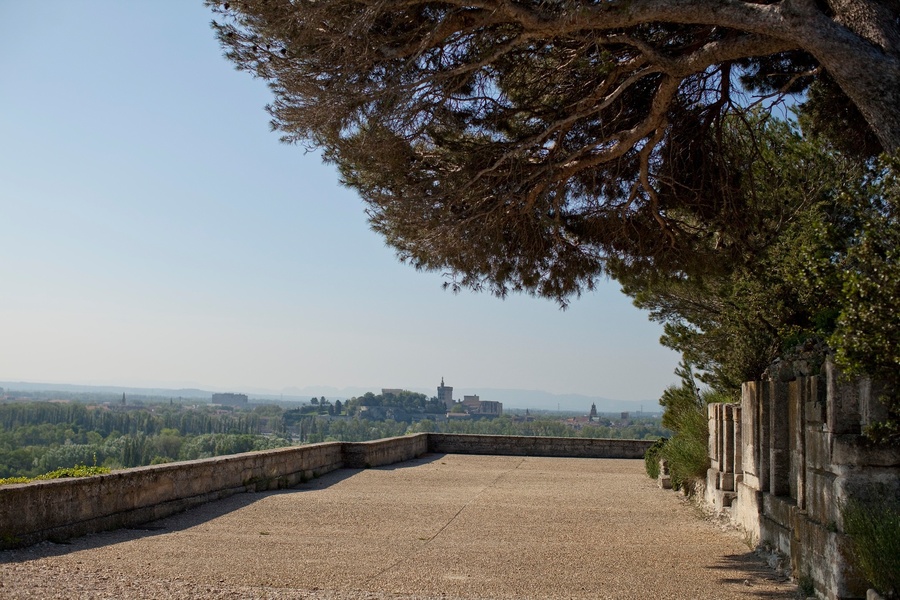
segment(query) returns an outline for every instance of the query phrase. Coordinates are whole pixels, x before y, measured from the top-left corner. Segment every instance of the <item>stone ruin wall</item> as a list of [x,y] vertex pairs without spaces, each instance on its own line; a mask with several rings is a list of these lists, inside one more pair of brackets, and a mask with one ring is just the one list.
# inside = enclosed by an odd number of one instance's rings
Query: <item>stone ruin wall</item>
[[706,503],[717,513],[724,513],[747,533],[752,544],[768,544],[789,557],[794,578],[813,582],[817,596],[831,600],[866,597],[866,583],[853,569],[839,506],[850,498],[865,500],[876,493],[900,498],[900,451],[868,444],[862,434],[866,425],[885,417],[883,405],[878,401],[879,391],[868,378],[843,382],[835,366],[830,361],[825,364],[822,375],[791,378],[781,377],[743,384],[741,404],[713,404],[708,407],[710,435],[709,442],[710,465],[704,495]]

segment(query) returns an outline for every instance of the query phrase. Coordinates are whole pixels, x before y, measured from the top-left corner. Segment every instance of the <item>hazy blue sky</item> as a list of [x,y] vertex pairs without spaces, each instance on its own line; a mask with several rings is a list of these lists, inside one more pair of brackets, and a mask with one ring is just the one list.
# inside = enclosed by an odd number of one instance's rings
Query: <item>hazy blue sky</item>
[[282,145],[268,127],[268,88],[225,61],[209,26],[211,15],[198,0],[0,0],[0,380],[278,390],[291,386],[435,387],[442,377],[460,393],[486,388],[523,388],[633,400],[655,399],[674,378],[677,355],[657,344],[661,330],[610,283],[561,311],[550,301],[518,296],[502,301],[486,295],[443,292],[441,274],[423,274],[401,264],[366,224],[362,203],[354,193],[338,185],[335,171],[298,147]]

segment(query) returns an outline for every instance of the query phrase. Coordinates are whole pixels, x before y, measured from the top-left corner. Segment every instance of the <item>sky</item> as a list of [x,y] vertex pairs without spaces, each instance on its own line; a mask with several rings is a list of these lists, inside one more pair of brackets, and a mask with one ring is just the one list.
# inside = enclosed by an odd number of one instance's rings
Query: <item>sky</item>
[[434,389],[443,377],[458,395],[488,388],[529,389],[633,401],[655,400],[675,379],[678,355],[657,343],[662,330],[610,282],[572,302],[565,312],[551,301],[519,295],[500,300],[487,294],[445,292],[441,273],[421,273],[402,263],[366,223],[363,203],[316,154],[278,141],[264,108],[271,96],[264,82],[236,70],[225,60],[209,25],[213,14],[198,0],[0,0],[0,381],[201,388],[226,391],[269,390],[276,392],[309,386]]

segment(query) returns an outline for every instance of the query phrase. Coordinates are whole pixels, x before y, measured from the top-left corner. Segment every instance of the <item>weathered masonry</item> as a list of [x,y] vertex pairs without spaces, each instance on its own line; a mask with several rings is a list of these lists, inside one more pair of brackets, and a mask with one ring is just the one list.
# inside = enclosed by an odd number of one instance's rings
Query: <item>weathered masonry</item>
[[239,493],[292,487],[312,478],[337,469],[377,467],[413,459],[427,453],[443,453],[602,458],[641,458],[653,441],[443,434],[420,434],[359,443],[334,442],[256,452],[122,470],[94,477],[42,481],[0,487],[0,549],[32,544],[45,540],[57,541],[99,531],[134,526],[171,515],[197,505]]
[[710,434],[709,449],[711,464],[706,483],[706,502],[731,517],[756,543],[767,542],[789,557],[794,577],[811,579],[819,595],[830,599],[861,598],[866,596],[865,582],[853,571],[849,556],[849,539],[845,536],[840,506],[849,499],[865,500],[877,496],[900,498],[900,451],[868,444],[861,433],[865,426],[884,417],[884,408],[877,399],[879,392],[867,378],[844,383],[833,365],[827,361],[822,375],[744,383],[741,403],[709,405]]

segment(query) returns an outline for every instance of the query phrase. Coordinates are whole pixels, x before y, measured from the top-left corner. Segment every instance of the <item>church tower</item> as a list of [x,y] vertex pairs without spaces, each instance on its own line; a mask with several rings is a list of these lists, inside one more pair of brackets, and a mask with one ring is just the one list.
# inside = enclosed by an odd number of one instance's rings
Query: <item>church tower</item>
[[598,415],[595,403],[592,403],[591,409],[589,415],[589,421],[592,422],[596,419]]
[[451,409],[454,403],[452,396],[453,387],[444,386],[444,380],[442,376],[441,384],[437,389],[437,396],[438,400],[444,403],[448,411]]

